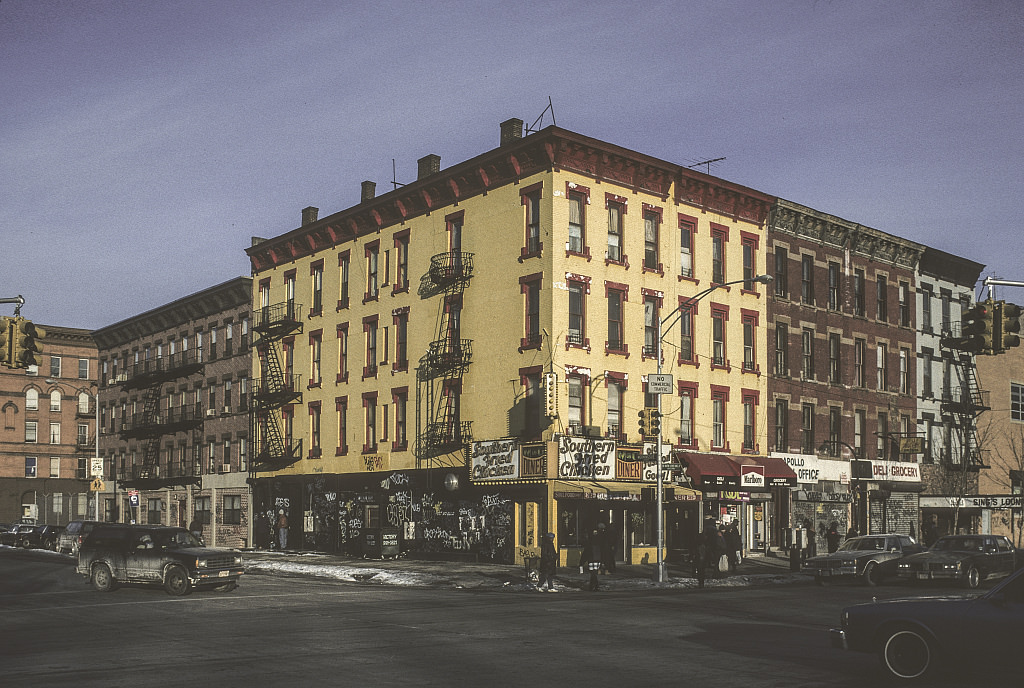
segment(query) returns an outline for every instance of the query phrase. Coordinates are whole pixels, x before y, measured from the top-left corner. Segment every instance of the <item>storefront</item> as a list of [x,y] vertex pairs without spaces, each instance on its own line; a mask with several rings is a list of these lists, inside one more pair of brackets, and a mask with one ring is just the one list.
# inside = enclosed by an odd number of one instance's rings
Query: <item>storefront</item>
[[797,489],[793,490],[790,509],[785,527],[808,527],[814,535],[813,550],[819,553],[827,551],[826,534],[833,523],[841,535],[845,536],[858,519],[854,505],[854,492],[850,486],[855,482],[851,477],[851,461],[835,458],[819,457],[815,455],[775,453],[773,457],[786,463],[796,475]]
[[927,545],[937,537],[957,533],[1005,534],[1016,544],[1019,540],[1024,499],[1021,495],[967,495],[962,497],[952,496],[921,496],[919,500],[921,515],[921,538]]

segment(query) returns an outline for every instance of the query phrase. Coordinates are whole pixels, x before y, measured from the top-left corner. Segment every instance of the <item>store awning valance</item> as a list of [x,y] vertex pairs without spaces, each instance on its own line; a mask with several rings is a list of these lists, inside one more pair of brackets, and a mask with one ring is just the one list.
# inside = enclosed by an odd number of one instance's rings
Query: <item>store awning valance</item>
[[704,488],[739,487],[740,483],[740,476],[739,465],[730,459],[727,455],[707,454],[692,452],[678,452],[681,463],[686,467],[687,476],[693,480],[694,484]]

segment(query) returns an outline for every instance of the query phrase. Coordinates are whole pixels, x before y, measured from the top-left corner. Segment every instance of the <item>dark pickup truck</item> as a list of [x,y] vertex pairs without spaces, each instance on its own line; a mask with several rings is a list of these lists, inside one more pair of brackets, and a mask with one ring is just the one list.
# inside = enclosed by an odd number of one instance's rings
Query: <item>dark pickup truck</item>
[[207,548],[186,529],[176,527],[111,524],[97,524],[81,544],[76,572],[87,577],[97,591],[110,591],[123,583],[145,583],[161,585],[170,595],[188,595],[194,588],[213,587],[221,592],[233,590],[243,572],[241,552],[227,549]]

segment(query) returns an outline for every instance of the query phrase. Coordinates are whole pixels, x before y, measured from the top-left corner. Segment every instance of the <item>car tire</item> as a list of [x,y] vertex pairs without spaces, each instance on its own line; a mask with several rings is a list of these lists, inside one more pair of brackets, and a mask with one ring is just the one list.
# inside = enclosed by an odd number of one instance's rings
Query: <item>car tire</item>
[[936,649],[931,639],[918,629],[904,627],[888,631],[882,639],[879,655],[883,666],[896,678],[908,680],[920,679],[933,672],[937,661]]
[[866,566],[862,575],[862,579],[866,585],[873,587],[879,585],[882,581],[882,576],[877,562],[871,561]]
[[174,596],[182,596],[187,595],[192,591],[192,586],[186,570],[180,566],[172,566],[166,571],[164,582],[164,587],[167,593]]
[[56,551],[56,543],[51,538],[47,540],[43,541],[42,545],[44,549],[54,551]]
[[112,592],[116,587],[116,581],[109,566],[101,563],[94,565],[91,571],[90,580],[93,588],[100,592]]
[[964,587],[971,589],[976,589],[980,584],[982,576],[976,567],[972,566],[968,569],[963,581]]

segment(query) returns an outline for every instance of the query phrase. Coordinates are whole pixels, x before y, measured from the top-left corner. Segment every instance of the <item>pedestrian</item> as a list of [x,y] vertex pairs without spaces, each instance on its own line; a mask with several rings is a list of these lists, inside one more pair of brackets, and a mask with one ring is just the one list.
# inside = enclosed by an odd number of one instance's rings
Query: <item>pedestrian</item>
[[931,547],[941,534],[938,523],[938,515],[933,513],[922,528],[923,545],[926,547]]
[[730,553],[729,546],[726,540],[726,524],[722,523],[718,527],[716,534],[716,551],[718,555],[717,570],[720,575],[730,571]]
[[729,569],[730,573],[735,573],[738,565],[740,564],[742,555],[742,538],[738,529],[738,523],[734,520],[728,527],[725,532],[725,539],[727,554],[729,561]]
[[192,520],[189,526],[189,530],[193,536],[197,539],[201,541],[202,539],[202,524],[199,518],[196,515]]
[[810,519],[805,519],[803,522],[803,527],[806,531],[807,545],[804,551],[804,559],[816,556],[816,534],[814,530],[813,525]]
[[706,574],[707,569],[712,569],[712,577],[718,577],[718,564],[720,556],[718,549],[718,537],[717,524],[713,518],[709,518],[705,520],[704,529],[700,537],[701,542],[702,560],[701,565]]
[[596,528],[594,528],[589,538],[584,544],[581,555],[581,568],[589,572],[589,591],[597,591],[599,587],[598,573],[601,566],[601,554],[600,531]]
[[288,537],[288,520],[284,510],[279,510],[278,517],[276,523],[276,528],[277,532],[279,549],[283,550],[287,549]]
[[615,568],[614,545],[612,535],[604,523],[598,523],[598,529],[600,536],[601,563],[600,574],[615,574]]
[[557,566],[558,554],[554,545],[555,533],[549,532],[542,538],[539,567],[539,582],[537,588],[538,592],[543,592],[546,584],[547,592],[556,592],[553,579]]
[[832,521],[825,535],[828,551],[831,554],[838,550],[842,538],[837,521]]
[[858,536],[858,532],[855,526],[851,525],[846,534],[846,539],[850,539]]

